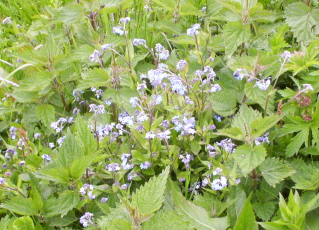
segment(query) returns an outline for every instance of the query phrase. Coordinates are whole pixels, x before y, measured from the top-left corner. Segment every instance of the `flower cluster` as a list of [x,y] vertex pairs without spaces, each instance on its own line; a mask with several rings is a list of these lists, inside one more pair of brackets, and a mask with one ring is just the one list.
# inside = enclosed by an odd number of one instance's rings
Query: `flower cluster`
[[181,154],[179,155],[179,159],[181,159],[181,161],[185,164],[187,171],[189,167],[189,163],[194,160],[194,156],[191,154],[186,153],[183,155]]
[[160,60],[167,60],[169,56],[169,51],[164,48],[164,46],[159,43],[155,45],[156,55]]
[[94,191],[93,185],[89,184],[84,184],[83,187],[80,188],[79,192],[80,192],[82,196],[86,196],[87,195],[89,199],[93,200],[94,199],[97,197],[94,195],[93,194],[93,189]]
[[226,177],[222,176],[218,179],[214,179],[212,183],[211,184],[211,188],[214,190],[221,190],[225,187],[227,187],[227,183],[228,185]]
[[90,213],[91,212],[87,212],[80,218],[80,222],[83,226],[84,227],[88,227],[90,225],[94,225],[93,219],[94,214]]
[[195,126],[196,126],[195,122],[195,118],[193,117],[188,118],[187,116],[175,116],[172,118],[172,122],[175,126],[174,129],[178,132],[180,131],[182,136],[183,136],[187,135],[192,134],[192,135],[196,133]]
[[128,170],[133,168],[134,166],[134,164],[129,164],[128,161],[130,160],[128,160],[131,156],[131,154],[123,153],[121,157],[122,162],[121,165],[122,169],[124,170]]
[[58,133],[62,131],[64,127],[65,124],[68,123],[72,123],[74,118],[73,117],[67,118],[62,118],[64,117],[60,118],[57,120],[59,121],[53,122],[50,124],[50,127],[56,131],[56,133]]
[[234,147],[235,149],[236,144],[234,144],[230,138],[226,138],[228,139],[223,139],[222,141],[218,142],[216,142],[217,145],[223,147],[225,150],[226,151],[229,153],[233,153],[234,151]]
[[255,86],[258,86],[258,88],[264,91],[266,91],[271,83],[271,79],[270,78],[266,78],[268,79],[257,80]]
[[194,24],[191,28],[187,29],[187,35],[192,36],[194,36],[198,34],[199,33],[198,29],[200,29],[200,24]]
[[268,143],[270,143],[268,138],[269,134],[269,132],[267,133],[262,137],[258,137],[255,139],[255,143],[257,146],[260,145],[265,142]]

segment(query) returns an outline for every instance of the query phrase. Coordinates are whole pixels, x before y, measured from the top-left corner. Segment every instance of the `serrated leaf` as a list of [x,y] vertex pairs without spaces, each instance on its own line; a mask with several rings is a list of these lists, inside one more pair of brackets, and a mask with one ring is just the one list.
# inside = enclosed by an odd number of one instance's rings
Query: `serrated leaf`
[[77,90],[83,90],[92,87],[98,87],[105,86],[109,84],[110,80],[109,76],[105,70],[101,68],[93,68],[95,69],[90,69],[90,70],[81,74],[82,80],[81,79],[76,89]]
[[184,220],[189,221],[189,225],[194,228],[204,230],[226,230],[228,226],[227,219],[227,217],[217,218],[213,218],[209,217],[208,213],[204,208],[200,207],[189,201],[185,199],[182,194],[175,189],[173,187],[172,192],[172,194],[175,206],[175,210],[181,215],[182,215]]
[[42,211],[44,217],[51,217],[59,214],[60,208],[58,201],[58,199],[52,197],[44,201],[44,203]]
[[93,153],[97,150],[97,141],[94,137],[93,133],[91,131],[90,127],[89,127],[87,122],[80,116],[78,116],[76,120],[75,126],[77,131],[76,132],[77,135],[80,139],[82,141],[84,154],[87,155]]
[[29,216],[25,216],[21,217],[14,221],[13,226],[14,229],[17,230],[22,230],[20,229],[29,230],[35,230],[35,228],[34,224],[32,220]]
[[213,134],[227,136],[233,139],[234,139],[238,140],[243,141],[245,140],[244,135],[241,130],[240,128],[236,127],[232,127],[230,128],[222,129],[220,130],[216,133]]
[[80,200],[79,192],[69,191],[71,190],[65,190],[59,197],[58,203],[59,205],[59,209],[61,214],[61,218],[67,214],[69,210],[71,210],[77,205]]
[[64,183],[68,183],[69,181],[69,174],[68,169],[65,168],[60,166],[55,162],[53,162],[45,166],[35,173],[36,177],[57,182]]
[[149,215],[154,212],[158,210],[162,205],[164,198],[164,193],[166,182],[168,175],[169,171],[169,167],[165,167],[167,168],[161,173],[163,174],[156,177],[154,177],[144,185],[135,192],[132,196],[132,207],[133,207],[137,208],[139,213],[145,215]]
[[41,121],[45,126],[50,127],[50,124],[55,121],[55,109],[52,105],[46,104],[41,105],[37,106],[35,111],[36,115]]
[[178,230],[189,230],[188,223],[183,220],[176,212],[167,210],[168,211],[164,211],[162,210],[158,212],[147,221],[143,223],[143,230],[173,230],[171,229]]
[[1,204],[1,207],[21,215],[34,215],[38,214],[38,210],[37,210],[33,200],[31,198],[15,197],[10,200]]
[[109,225],[107,229],[110,230],[133,230],[135,229],[128,221],[120,219],[114,219]]
[[291,179],[297,184],[293,187],[297,189],[312,190],[319,188],[319,169],[313,165],[305,163],[302,159],[296,159],[291,162],[287,162],[287,164],[297,172],[292,175],[291,174]]
[[252,192],[249,197],[246,200],[243,208],[239,216],[233,229],[234,230],[258,230],[258,226],[256,220],[255,221],[255,216],[250,201],[252,194]]
[[171,42],[182,45],[194,45],[196,44],[194,38],[190,36],[186,35],[182,35],[180,36],[179,36],[173,39],[170,39]]
[[268,221],[274,214],[275,210],[276,210],[277,202],[273,201],[268,201],[268,202],[263,204],[259,203],[253,203],[253,208],[255,212],[257,217],[258,217],[264,221]]
[[211,102],[213,110],[217,113],[222,116],[229,116],[235,113],[236,109],[237,101],[235,97],[231,97],[228,95],[234,95],[228,90],[223,90],[222,88],[222,90],[211,94],[211,95],[208,96],[208,100]]
[[19,91],[23,91],[34,92],[43,90],[50,85],[52,78],[53,78],[52,73],[47,71],[48,72],[37,72],[30,74],[32,75],[25,79],[23,79],[23,80],[21,84],[20,83]]
[[81,16],[84,12],[83,7],[79,4],[70,4],[60,9],[60,12],[56,15],[55,19],[64,22],[64,23],[69,25],[73,23],[78,22]]
[[223,30],[225,39],[225,52],[227,57],[231,57],[233,53],[237,50],[237,47],[243,43],[248,41],[251,35],[250,31],[249,24],[244,25],[240,22],[228,22],[224,28]]
[[252,129],[252,138],[254,139],[261,136],[268,130],[277,124],[279,121],[283,116],[275,115],[269,115],[271,116],[267,116],[264,118],[257,119],[253,121],[251,125]]
[[274,186],[285,178],[292,175],[292,174],[296,172],[293,169],[286,165],[282,163],[279,159],[273,158],[267,158],[260,166],[259,168],[262,173],[264,178],[270,186],[276,187]]
[[69,211],[67,215],[62,218],[60,217],[62,216],[55,216],[48,219],[50,220],[49,225],[52,226],[61,227],[66,226],[72,223],[77,220],[77,218],[74,213],[73,211]]
[[291,4],[285,9],[285,11],[284,12],[287,24],[291,27],[291,31],[293,32],[295,37],[296,37],[298,42],[302,42],[309,43],[309,41],[315,38],[318,33],[319,35],[319,26],[318,28],[319,20],[319,9],[314,8],[310,7],[303,3],[299,2]]
[[309,129],[303,129],[302,131],[298,133],[295,137],[292,138],[290,142],[287,146],[285,154],[286,157],[290,157],[297,153],[303,144],[304,143],[308,140],[309,133]]
[[[254,85],[250,82],[247,82],[245,86],[245,92],[247,97],[253,101],[257,103],[258,103],[264,110],[267,103],[267,114],[272,114],[274,110],[274,99],[275,95],[274,94],[272,95],[268,98],[267,93],[267,92],[260,89]],[[268,103],[267,101],[268,100]]]
[[243,174],[246,175],[249,173],[258,166],[265,160],[266,154],[267,156],[266,150],[262,145],[256,146],[253,147],[246,144],[243,145],[238,147],[232,155],[232,156],[241,169]]
[[71,166],[70,171],[70,177],[74,180],[76,181],[80,179],[83,175],[85,171],[91,164],[94,159],[94,155],[88,155],[81,158],[75,159]]

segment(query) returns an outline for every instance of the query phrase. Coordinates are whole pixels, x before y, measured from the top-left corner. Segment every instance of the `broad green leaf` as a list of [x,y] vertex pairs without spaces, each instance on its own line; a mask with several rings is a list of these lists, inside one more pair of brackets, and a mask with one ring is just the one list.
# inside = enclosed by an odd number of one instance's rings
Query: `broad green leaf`
[[216,134],[215,132],[216,135],[221,135],[230,137],[230,138],[242,141],[246,140],[245,139],[241,129],[237,127],[233,127],[224,129],[219,130]]
[[69,181],[69,174],[68,169],[58,165],[57,162],[53,162],[47,165],[46,165],[38,171],[35,173],[36,177],[57,182],[64,183],[68,183]]
[[186,35],[182,35],[180,36],[179,36],[173,39],[170,39],[171,42],[182,45],[194,45],[196,44],[194,38],[190,36]]
[[240,214],[246,200],[246,194],[242,186],[231,186],[230,189],[230,193],[228,197],[227,196],[227,201],[235,200],[235,203],[227,208],[227,214],[229,219],[230,227],[232,228],[237,220],[239,215]]
[[237,101],[235,97],[231,97],[228,95],[232,95],[231,91],[222,89],[222,90],[211,94],[211,95],[208,96],[208,100],[211,102],[213,110],[220,115],[225,116],[229,116],[235,113],[236,109]]
[[57,160],[58,160],[59,165],[60,165],[67,169],[70,167],[75,160],[83,158],[84,155],[82,147],[80,145],[79,141],[77,141],[75,137],[71,133],[69,129],[62,145],[59,149],[59,152]]
[[264,221],[268,221],[274,214],[277,207],[277,202],[273,201],[269,201],[263,204],[259,203],[255,203],[251,204],[253,205],[254,212],[255,212],[257,217],[258,217]]
[[291,27],[291,31],[293,32],[295,37],[296,37],[298,42],[303,42],[307,44],[319,34],[319,30],[318,26],[319,22],[319,9],[310,7],[303,3],[299,2],[291,4],[290,4],[284,11],[287,24]]
[[85,155],[91,154],[96,152],[95,151],[97,150],[97,141],[94,137],[88,124],[81,116],[78,116],[75,123],[76,131],[77,136],[81,139],[83,146],[83,150]]
[[253,147],[246,144],[243,145],[238,147],[234,153],[233,152],[232,157],[235,159],[235,163],[237,163],[241,169],[243,174],[243,175],[247,175],[249,173],[258,166],[264,161],[267,154],[265,148],[261,145],[257,146],[253,146]]
[[289,228],[289,224],[287,221],[286,223],[283,221],[277,221],[273,222],[266,222],[262,223],[262,222],[257,223],[267,230],[287,230],[296,229],[294,228]]
[[248,24],[244,25],[240,22],[228,22],[224,28],[223,30],[225,39],[225,47],[226,55],[227,57],[231,57],[233,53],[237,50],[237,47],[243,43],[248,41],[251,35],[249,26]]
[[251,125],[252,129],[252,138],[254,139],[261,136],[268,130],[277,124],[283,116],[275,115],[269,115],[271,116],[267,116],[264,118],[257,119],[253,121]]
[[10,200],[1,204],[1,207],[21,215],[34,215],[38,214],[38,210],[37,210],[33,200],[31,198],[15,197]]
[[303,129],[302,131],[298,133],[295,137],[292,138],[290,142],[287,146],[285,154],[286,157],[290,157],[297,153],[301,147],[303,143],[307,142],[309,135],[309,129]]
[[98,87],[105,86],[109,85],[110,81],[110,79],[105,69],[99,68],[93,68],[95,69],[91,69],[86,72],[82,72],[81,76],[82,78],[77,86],[76,90],[83,90],[92,87]]
[[160,6],[161,6],[166,9],[170,11],[173,11],[175,7],[175,1],[173,0],[164,0],[158,1],[160,0],[153,0],[154,3]]
[[252,192],[249,197],[246,200],[243,208],[239,216],[233,229],[234,230],[249,230],[247,229],[254,230],[258,230],[258,226],[256,220],[255,221],[255,216],[250,201],[252,194]]
[[52,73],[48,71],[46,72],[36,72],[31,74],[31,76],[30,76],[25,79],[23,79],[22,83],[20,83],[19,91],[23,91],[34,92],[43,90],[50,85],[51,81],[53,78]]
[[179,13],[181,14],[179,15],[191,15],[204,16],[204,14],[200,11],[199,11],[197,7],[196,8],[193,4],[187,3],[186,4],[182,4],[182,5],[181,9]]
[[1,218],[0,223],[0,229],[9,229],[13,227],[13,222],[14,222],[16,218],[12,217],[14,218],[9,218],[9,217],[7,214],[6,216]]
[[148,215],[158,210],[162,205],[164,197],[164,193],[166,182],[168,175],[169,171],[169,167],[165,167],[167,168],[161,173],[163,174],[156,177],[154,177],[144,185],[137,190],[132,196],[132,207],[137,208],[139,213],[144,215]]
[[55,109],[52,105],[46,104],[41,105],[37,106],[35,111],[36,115],[41,121],[45,126],[50,127],[50,124],[55,121]]
[[264,177],[268,184],[274,187],[276,186],[276,184],[283,180],[287,177],[292,175],[292,174],[296,172],[291,168],[285,164],[282,163],[279,159],[273,158],[267,158],[260,166],[259,168],[262,173],[263,177]]
[[316,190],[319,186],[319,169],[315,166],[314,165],[305,163],[303,160],[299,159],[294,159],[294,160],[290,162],[286,162],[286,164],[292,168],[297,171],[292,176],[291,174],[291,179],[296,183],[294,187],[294,188],[298,189],[311,190]]
[[29,230],[35,230],[35,228],[34,224],[32,220],[29,216],[25,216],[21,217],[14,221],[13,226],[14,229],[17,230],[22,230],[20,229]]
[[61,215],[61,217],[65,216],[68,212],[68,211],[73,209],[78,203],[80,200],[79,192],[74,191],[66,190],[59,196],[58,205],[59,203],[59,208]]
[[191,202],[187,200],[183,196],[180,192],[178,192],[176,188],[172,188],[172,194],[175,206],[175,210],[181,215],[182,215],[184,220],[189,222],[190,227],[203,230],[226,230],[228,226],[227,219],[227,217],[217,218],[212,218],[209,216],[207,211],[203,208],[198,206]]
[[109,225],[107,228],[107,230],[135,230],[135,229],[132,225],[132,224],[125,220],[119,219],[114,219]]
[[88,155],[81,158],[75,159],[72,163],[71,167],[70,168],[70,177],[74,179],[76,181],[80,179],[83,175],[85,171],[91,164],[94,159],[94,155]]
[[143,223],[143,230],[173,230],[171,229],[178,230],[189,230],[188,223],[183,220],[180,215],[179,216],[176,212],[167,210],[167,211],[160,210],[159,212],[158,212],[147,221]]
[[84,11],[81,5],[82,4],[70,4],[60,9],[59,13],[56,15],[55,19],[61,21],[66,24],[68,25],[78,22],[80,18],[84,13]]
[[52,226],[60,227],[67,226],[72,223],[78,220],[73,211],[69,211],[67,215],[62,218],[60,217],[62,216],[56,216],[49,218],[49,225]]
[[[253,101],[257,103],[264,109],[265,109],[267,103],[267,114],[272,114],[274,110],[274,99],[275,95],[274,94],[272,95],[268,98],[267,91],[264,91],[255,86],[253,83],[249,82],[247,82],[245,86],[245,92],[247,97]],[[268,103],[267,101],[268,99]]]
[[57,198],[49,198],[44,201],[44,203],[42,211],[44,217],[51,217],[59,214],[60,210],[60,208],[59,203]]

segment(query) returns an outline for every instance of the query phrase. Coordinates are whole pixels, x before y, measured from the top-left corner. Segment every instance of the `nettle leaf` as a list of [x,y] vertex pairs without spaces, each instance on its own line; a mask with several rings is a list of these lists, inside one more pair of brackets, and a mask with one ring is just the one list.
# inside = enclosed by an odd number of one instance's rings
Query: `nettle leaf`
[[20,84],[19,91],[25,91],[34,92],[43,90],[50,85],[51,81],[54,77],[51,72],[47,71],[47,72],[42,71],[44,72],[35,72],[33,73],[25,79],[22,80]]
[[170,229],[179,230],[189,230],[188,222],[185,222],[180,215],[173,211],[168,210],[166,211],[161,210],[158,212],[147,221],[143,223],[143,230],[172,230]]
[[95,68],[85,72],[84,72],[81,74],[82,80],[81,79],[76,89],[77,90],[83,90],[92,87],[96,87],[105,86],[109,85],[110,79],[107,73],[104,69],[100,68]]
[[168,40],[170,41],[177,44],[184,45],[194,45],[196,44],[194,38],[190,36],[186,35],[182,35],[175,38],[171,39]]
[[148,215],[158,210],[162,205],[164,198],[164,193],[166,182],[168,175],[169,171],[169,167],[165,167],[167,168],[162,172],[162,174],[156,177],[154,177],[143,186],[136,191],[132,196],[132,207],[137,208],[139,213],[144,215]]
[[253,83],[249,82],[247,82],[245,86],[245,91],[246,95],[248,98],[256,103],[258,103],[264,110],[267,104],[267,114],[272,114],[275,108],[274,106],[274,102],[275,94],[270,95],[268,99],[268,96],[267,91],[264,91],[255,86]]
[[121,219],[114,219],[107,228],[107,230],[132,230],[136,229],[131,225],[131,223],[125,220]]
[[247,138],[252,136],[252,129],[251,124],[252,124],[254,120],[263,118],[262,117],[261,115],[258,111],[254,110],[246,105],[241,105],[239,112],[238,112],[233,120],[232,125],[232,127],[236,127],[240,129],[245,138],[247,137]]
[[237,47],[243,43],[248,41],[251,35],[249,24],[247,24],[243,25],[242,22],[228,22],[225,26],[223,30],[223,32],[225,39],[225,53],[227,57],[231,57],[233,53],[237,50]]
[[259,203],[253,203],[253,205],[252,205],[257,217],[258,217],[264,221],[268,221],[274,214],[276,209],[277,203],[276,201],[268,201],[268,202],[263,204]]
[[239,216],[233,229],[234,230],[248,230],[246,229],[254,230],[258,230],[258,225],[255,219],[255,217],[252,206],[250,202],[250,201],[252,194],[252,192],[249,197],[246,200],[243,208]]
[[299,189],[311,190],[315,190],[319,188],[319,170],[315,165],[309,164],[308,164],[301,159],[296,159],[290,162],[286,162],[286,164],[292,168],[297,172],[292,175],[291,174],[291,179],[296,183],[294,187],[294,188]]
[[55,121],[55,109],[52,105],[46,104],[41,105],[37,106],[35,111],[37,118],[41,120],[41,121],[45,126],[50,127],[50,124]]
[[79,21],[82,15],[84,15],[84,11],[82,6],[79,4],[71,4],[62,8],[61,8],[57,15],[56,14],[55,19],[61,21],[66,24],[71,25],[69,24],[75,23]]
[[260,166],[259,168],[268,184],[274,187],[281,181],[285,178],[292,175],[292,174],[296,172],[296,171],[291,168],[278,159],[274,158],[267,158]]
[[246,144],[243,145],[238,147],[232,155],[232,156],[241,169],[243,174],[246,175],[249,173],[258,166],[265,160],[266,154],[267,156],[266,150],[262,145],[256,146],[250,146]]
[[69,210],[71,210],[77,205],[80,200],[80,197],[79,192],[67,190],[60,195],[58,200],[59,208],[61,214],[61,218],[67,214]]
[[10,200],[1,204],[1,207],[21,215],[34,215],[39,214],[34,202],[31,198],[15,197]]
[[88,125],[87,121],[86,121],[80,116],[78,116],[75,123],[76,131],[77,129],[76,134],[80,139],[82,141],[83,147],[83,151],[85,155],[87,155],[93,153],[97,150],[97,141],[94,137],[94,135],[91,131],[90,127]]
[[57,160],[61,166],[66,167],[64,168],[69,168],[70,166],[75,160],[83,158],[84,155],[83,150],[79,142],[77,141],[76,140],[73,134],[71,134],[70,130],[68,130],[66,136],[62,145],[59,149],[59,152]]
[[227,220],[228,218],[227,217],[217,218],[212,218],[209,216],[207,211],[203,208],[185,199],[185,197],[179,192],[178,192],[176,188],[172,188],[172,194],[175,206],[175,210],[181,215],[182,215],[184,220],[189,221],[189,223],[190,227],[203,230],[226,230],[228,226]]
[[318,26],[319,22],[319,9],[307,6],[306,4],[299,2],[291,4],[285,9],[285,11],[284,12],[287,24],[291,27],[291,31],[293,32],[295,37],[296,37],[298,42],[303,42],[307,44],[319,34],[319,30]]
[[230,90],[223,90],[222,88],[222,90],[211,94],[211,95],[208,96],[208,100],[211,102],[213,110],[220,115],[225,116],[229,116],[235,113],[236,109],[237,101],[237,99],[229,95],[233,95]]
[[24,216],[22,217],[21,217],[14,221],[13,226],[14,229],[17,230],[23,229],[26,230],[35,230],[35,228],[34,224],[32,220],[29,216]]

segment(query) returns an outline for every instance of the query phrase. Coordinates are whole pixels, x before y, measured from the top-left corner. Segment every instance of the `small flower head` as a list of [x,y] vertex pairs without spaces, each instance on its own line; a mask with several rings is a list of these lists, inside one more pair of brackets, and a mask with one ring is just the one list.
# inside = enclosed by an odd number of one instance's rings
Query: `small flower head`
[[146,169],[150,167],[151,166],[150,162],[146,161],[145,162],[140,164],[140,168],[142,169]]
[[178,63],[176,65],[176,69],[179,70],[184,70],[184,69],[187,65],[188,64],[186,60],[182,60],[178,61]]
[[258,88],[264,91],[266,91],[268,88],[271,82],[270,78],[266,79],[256,81],[255,87],[256,86],[258,86]]
[[200,29],[200,24],[194,24],[191,28],[187,29],[187,35],[192,36],[194,36],[198,34],[199,33],[198,29]]
[[130,21],[130,17],[126,17],[124,18],[120,18],[120,22],[126,24]]
[[146,46],[146,40],[142,39],[135,38],[132,43],[135,47],[136,46],[141,45]]
[[0,177],[0,185],[4,184],[6,182],[6,178]]
[[164,48],[164,46],[163,46],[159,43],[157,44],[156,44],[155,48],[156,52],[156,56],[157,55],[159,59],[163,60],[167,60],[169,56],[169,51]]
[[108,198],[106,197],[102,197],[100,201],[102,203],[106,203],[108,200]]
[[89,212],[87,212],[80,218],[80,222],[83,226],[84,227],[89,227],[87,226],[92,225],[94,224],[93,219],[94,219],[93,216],[95,215]]
[[121,36],[125,34],[127,34],[127,32],[124,28],[120,26],[115,26],[117,27],[113,27],[113,33],[116,34],[120,35]]
[[40,157],[43,157],[41,158],[47,162],[50,162],[52,159],[48,154],[44,154]]

